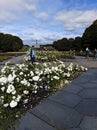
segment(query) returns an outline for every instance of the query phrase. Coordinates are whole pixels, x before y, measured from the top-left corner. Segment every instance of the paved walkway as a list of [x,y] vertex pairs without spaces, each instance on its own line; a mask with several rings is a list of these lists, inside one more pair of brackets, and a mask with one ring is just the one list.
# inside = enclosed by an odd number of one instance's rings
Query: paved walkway
[[[91,58],[87,59],[84,57],[80,56],[76,56],[76,58],[74,59],[62,59],[63,62],[67,65],[68,65],[72,62],[74,64],[78,64],[88,68],[97,68],[97,58],[96,60],[92,60],[94,59],[90,57]],[[22,56],[13,57],[12,59],[6,60],[2,62],[0,62],[0,67],[4,66],[7,61],[9,61],[13,64],[22,63],[24,59],[24,56],[26,55],[22,55]]]
[[85,67],[90,68],[97,68],[97,59],[94,60],[91,56],[89,59],[87,59],[84,57],[80,56],[76,56],[76,58],[74,59],[63,59],[62,62],[63,60],[65,64],[68,65],[72,62],[73,64],[77,64],[76,63]]
[[6,62],[10,61],[12,64],[21,63],[23,62],[24,58],[25,55],[21,55],[21,56],[14,57],[10,59],[2,61],[1,63],[0,61],[0,66],[5,65]]
[[57,92],[43,101],[43,102],[34,108],[29,111],[25,116],[21,118],[18,125],[17,125],[15,130],[97,130],[97,69],[90,69],[85,73],[80,76],[74,80],[73,79],[72,83],[66,86],[61,90]]

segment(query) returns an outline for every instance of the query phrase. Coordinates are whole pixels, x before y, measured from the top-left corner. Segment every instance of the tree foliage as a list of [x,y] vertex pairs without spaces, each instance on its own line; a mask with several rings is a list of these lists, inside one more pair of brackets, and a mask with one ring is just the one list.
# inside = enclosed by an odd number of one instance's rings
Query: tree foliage
[[72,45],[74,50],[78,50],[79,51],[83,49],[82,46],[82,38],[80,37],[75,37],[74,41]]
[[53,45],[54,48],[60,51],[68,51],[71,47],[72,46],[70,42],[67,38],[62,38],[64,39],[61,39],[57,41],[54,42]]
[[11,51],[15,52],[13,51],[19,51],[23,46],[23,42],[22,41],[19,37],[11,35],[12,34],[6,34],[0,33],[0,50],[4,51],[3,52]]
[[97,20],[95,21],[94,21],[92,25],[91,25],[87,28],[86,28],[85,32],[84,32],[82,37],[83,45],[84,48],[89,47],[91,49],[97,48]]
[[75,37],[75,39],[71,38],[70,39],[64,38],[53,42],[53,47],[58,50],[61,51],[70,50],[70,49],[78,51],[83,50],[85,50],[86,47],[88,47],[92,50],[94,50],[94,48],[97,48],[97,20],[95,21],[94,21],[92,25],[91,25],[87,28],[86,29],[83,34],[82,37]]
[[60,51],[69,51],[70,49],[75,50],[81,50],[82,48],[82,44],[81,37],[76,37],[75,39],[71,38],[70,39],[64,38],[54,42],[53,45],[54,48]]
[[0,51],[1,49],[1,42],[4,37],[4,34],[2,33],[0,33]]

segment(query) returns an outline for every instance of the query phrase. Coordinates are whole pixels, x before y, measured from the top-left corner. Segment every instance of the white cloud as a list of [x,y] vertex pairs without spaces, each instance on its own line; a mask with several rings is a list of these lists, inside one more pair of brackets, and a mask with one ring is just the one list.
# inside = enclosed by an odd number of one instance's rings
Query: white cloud
[[67,11],[58,12],[55,18],[55,24],[63,24],[65,29],[68,30],[75,30],[79,28],[84,28],[90,25],[97,17],[97,10],[93,10],[81,11],[77,10],[79,11],[75,10],[73,10],[66,12]]
[[55,34],[57,35],[53,34],[48,34],[50,35],[47,35],[43,38],[47,41],[54,41],[58,39],[59,39],[59,35]]
[[2,0],[4,1],[0,1],[0,8],[6,10],[7,9],[8,10],[12,9],[19,10],[17,9],[21,10],[26,8],[29,9],[33,9],[31,10],[37,9],[35,7],[36,3],[35,0],[30,1],[32,0],[14,0],[16,1],[10,0]]
[[36,10],[36,5],[32,3],[33,4],[29,3],[25,3],[25,7],[24,5],[25,9],[29,10],[33,10],[31,11]]
[[4,22],[17,19],[21,18],[24,14],[25,16],[25,10],[26,12],[29,11],[35,11],[36,9],[36,4],[35,0],[29,1],[31,0],[2,0],[4,1],[0,1],[0,21],[4,21]]
[[48,14],[46,12],[42,12],[37,14],[36,13],[36,18],[43,19],[41,20],[46,20],[48,18]]

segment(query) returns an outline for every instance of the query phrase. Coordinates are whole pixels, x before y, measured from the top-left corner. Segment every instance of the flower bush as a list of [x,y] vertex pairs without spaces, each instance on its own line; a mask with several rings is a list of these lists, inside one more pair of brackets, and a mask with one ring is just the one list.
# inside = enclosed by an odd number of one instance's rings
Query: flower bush
[[[62,59],[62,58],[66,58],[73,59],[76,57],[74,55],[70,55],[69,52],[63,51],[65,52],[51,51],[37,51],[37,57],[36,58],[37,62],[50,62]],[[30,49],[27,53],[28,55],[29,56],[25,58],[28,58],[25,60],[30,61],[30,53],[29,55],[30,51]]]
[[[87,68],[82,67],[84,66],[73,65],[72,63],[68,66],[64,66],[66,65],[62,62],[58,60],[50,62],[43,62],[39,63],[37,62],[32,65],[29,61],[29,57],[25,57],[25,62],[21,64],[17,64],[13,66],[9,63],[5,63],[7,64],[1,69],[0,82],[0,114],[1,112],[0,121],[0,125],[2,122],[6,122],[6,120],[8,120],[6,113],[6,110],[9,110],[9,113],[12,113],[13,109],[15,110],[14,115],[16,117],[18,117],[21,112],[19,112],[20,108],[23,109],[30,107],[32,108],[36,102],[37,101],[38,101],[42,98],[50,93],[50,92],[55,91],[61,87],[65,84],[71,82],[71,80],[75,78],[80,72],[83,72],[87,70]],[[3,130],[3,128],[4,124],[0,126],[2,127],[2,130]],[[10,124],[9,122],[6,126],[7,129],[8,125]],[[13,119],[12,116],[11,119]]]

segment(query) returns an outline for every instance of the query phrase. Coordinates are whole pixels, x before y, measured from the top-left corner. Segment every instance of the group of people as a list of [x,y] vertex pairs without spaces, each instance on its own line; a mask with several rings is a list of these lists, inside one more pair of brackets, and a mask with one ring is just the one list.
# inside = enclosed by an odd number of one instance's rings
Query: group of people
[[[93,51],[93,59],[96,59],[97,57],[97,51],[96,47]],[[86,58],[90,58],[89,57],[90,52],[91,52],[89,48],[87,46],[86,51]]]

